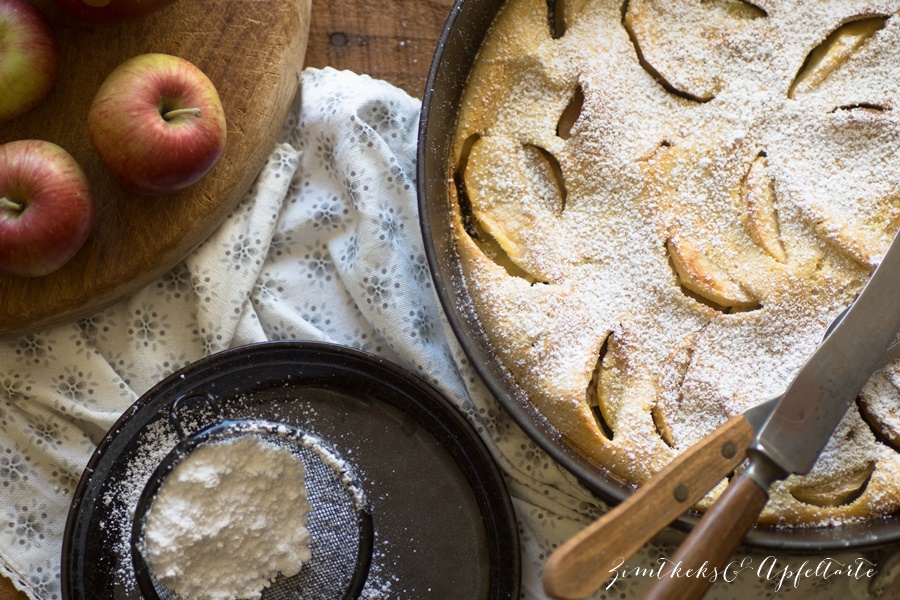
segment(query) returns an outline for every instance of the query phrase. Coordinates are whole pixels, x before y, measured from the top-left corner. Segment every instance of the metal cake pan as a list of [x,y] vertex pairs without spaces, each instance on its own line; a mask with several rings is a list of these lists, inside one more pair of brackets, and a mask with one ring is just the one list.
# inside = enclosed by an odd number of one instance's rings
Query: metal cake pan
[[[417,176],[420,222],[428,261],[438,296],[454,333],[487,387],[522,429],[549,455],[572,473],[597,496],[610,503],[619,503],[630,495],[634,488],[618,480],[607,470],[586,460],[564,442],[560,434],[538,413],[524,392],[509,375],[492,351],[472,310],[463,282],[460,264],[452,237],[448,191],[453,171],[449,155],[463,89],[482,42],[494,19],[506,0],[457,0],[442,32],[429,73],[423,99],[418,141]],[[744,538],[746,547],[802,553],[872,549],[900,543],[900,514],[864,522],[835,527],[803,528],[756,527]],[[672,524],[679,530],[688,531],[698,522],[699,515],[688,513]]]

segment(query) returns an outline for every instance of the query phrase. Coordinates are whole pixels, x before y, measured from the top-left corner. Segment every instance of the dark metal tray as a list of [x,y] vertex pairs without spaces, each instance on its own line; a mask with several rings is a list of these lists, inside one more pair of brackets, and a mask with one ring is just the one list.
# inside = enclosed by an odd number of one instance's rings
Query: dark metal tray
[[[133,579],[128,533],[137,498],[152,470],[179,439],[167,417],[168,407],[177,397],[194,390],[212,393],[226,418],[260,418],[290,423],[322,438],[355,468],[372,507],[375,536],[373,560],[367,587],[385,597],[426,598],[518,598],[520,582],[519,542],[514,513],[500,472],[472,427],[447,400],[419,378],[386,360],[343,347],[319,343],[275,342],[240,347],[208,357],[167,378],[145,394],[121,417],[94,453],[76,490],[64,536],[62,578],[64,599],[141,598]],[[208,424],[201,413],[194,424],[198,429]]]

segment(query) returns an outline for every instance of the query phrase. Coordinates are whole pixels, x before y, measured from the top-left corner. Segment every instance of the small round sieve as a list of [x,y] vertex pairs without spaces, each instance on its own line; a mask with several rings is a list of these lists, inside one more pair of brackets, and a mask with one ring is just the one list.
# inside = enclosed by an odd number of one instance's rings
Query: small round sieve
[[[180,442],[167,454],[149,479],[136,506],[131,537],[132,558],[135,576],[143,597],[153,600],[174,600],[180,597],[157,581],[144,557],[144,530],[148,512],[166,478],[176,466],[194,450],[202,445],[219,443],[247,435],[255,435],[289,450],[303,463],[306,471],[305,484],[310,510],[306,526],[311,536],[310,548],[312,557],[295,576],[287,578],[280,576],[263,592],[262,599],[269,600],[305,598],[326,599],[353,599],[359,596],[367,579],[373,547],[373,529],[371,511],[356,477],[347,463],[318,438],[290,425],[264,420],[224,420],[217,404],[210,394],[192,392],[180,397],[172,404],[169,416],[181,438]],[[185,431],[181,414],[184,404],[191,400],[201,400],[214,409],[218,417],[216,422],[189,435]]]

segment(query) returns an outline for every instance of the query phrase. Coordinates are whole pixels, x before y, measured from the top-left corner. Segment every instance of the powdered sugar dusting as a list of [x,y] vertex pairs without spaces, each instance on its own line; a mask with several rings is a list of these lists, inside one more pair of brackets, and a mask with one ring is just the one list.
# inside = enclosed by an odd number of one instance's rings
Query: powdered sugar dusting
[[[512,0],[498,18],[479,57],[464,96],[453,154],[462,186],[454,190],[482,229],[475,240],[457,223],[458,248],[474,308],[499,357],[546,417],[583,453],[638,484],[727,419],[783,391],[831,321],[852,300],[888,246],[900,222],[900,121],[895,110],[900,94],[900,2],[886,0],[719,2],[637,0],[566,3],[568,31],[559,39],[551,39],[543,0]],[[897,455],[885,434],[898,420],[872,394],[861,415],[852,410],[810,474],[780,483],[765,514],[766,520],[792,525],[821,524],[885,514],[900,508],[900,493],[887,475],[896,471]],[[839,506],[822,506],[794,499],[791,489],[827,485],[876,464],[863,495]],[[753,164],[762,169],[749,185],[767,186],[775,204],[767,212],[748,209],[748,174]],[[565,139],[556,135],[557,122],[578,89],[584,96],[582,111]],[[535,146],[558,162],[559,175],[522,157]],[[777,236],[782,256],[753,235],[762,229]],[[674,448],[662,441],[652,409],[671,431]],[[612,441],[603,434],[591,406],[615,432]],[[598,397],[589,397],[589,383],[596,372]],[[491,259],[505,254],[515,269]]]

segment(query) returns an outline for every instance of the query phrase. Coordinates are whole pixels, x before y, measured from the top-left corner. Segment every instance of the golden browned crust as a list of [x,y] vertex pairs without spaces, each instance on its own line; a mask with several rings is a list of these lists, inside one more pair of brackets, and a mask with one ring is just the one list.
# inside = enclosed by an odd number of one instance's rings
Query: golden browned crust
[[[781,392],[817,343],[827,324],[852,300],[887,247],[900,221],[900,118],[895,114],[900,82],[900,1],[786,1],[700,0],[557,1],[554,13],[545,0],[511,0],[496,20],[482,48],[465,91],[453,146],[450,201],[455,208],[454,230],[469,297],[495,353],[545,417],[582,455],[638,485],[729,417]],[[894,364],[873,378],[810,474],[777,483],[761,520],[787,525],[818,525],[879,516],[900,509],[900,374]]]

